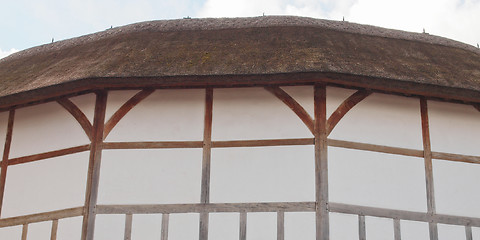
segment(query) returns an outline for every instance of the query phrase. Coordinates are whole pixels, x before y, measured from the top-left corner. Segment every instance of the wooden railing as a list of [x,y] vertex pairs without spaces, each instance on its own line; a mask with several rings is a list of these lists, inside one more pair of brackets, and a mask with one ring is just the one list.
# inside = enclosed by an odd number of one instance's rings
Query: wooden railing
[[[131,239],[132,227],[132,219],[134,214],[162,214],[162,221],[161,240],[168,240],[169,214],[184,213],[239,213],[239,240],[246,240],[247,222],[247,213],[258,212],[272,212],[277,213],[277,240],[284,240],[284,212],[315,212],[316,207],[314,202],[279,202],[277,203],[220,203],[198,204],[161,204],[139,205],[98,205],[96,209],[96,214],[125,214],[125,219],[124,240]],[[472,227],[480,227],[480,218],[437,214],[432,215],[425,212],[419,212],[389,209],[337,203],[329,203],[329,212],[356,215],[358,216],[359,236],[359,240],[366,240],[366,233],[365,216],[393,219],[394,240],[401,240],[401,220],[464,226],[465,230],[466,240],[472,240]],[[9,218],[0,219],[0,228],[15,226],[23,226],[22,233],[22,240],[27,239],[28,225],[34,223],[52,221],[51,240],[55,240],[57,232],[58,224],[59,219],[82,216],[85,208],[81,207],[67,209]]]

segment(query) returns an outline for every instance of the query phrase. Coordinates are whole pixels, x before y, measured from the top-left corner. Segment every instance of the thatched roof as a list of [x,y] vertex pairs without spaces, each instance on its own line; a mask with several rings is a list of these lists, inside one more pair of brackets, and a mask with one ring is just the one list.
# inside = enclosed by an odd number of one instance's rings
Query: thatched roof
[[401,89],[407,93],[438,92],[437,96],[458,99],[480,102],[480,49],[451,40],[423,33],[413,33],[339,21],[331,21],[308,18],[279,16],[268,17],[221,19],[188,19],[144,22],[111,29],[89,35],[27,49],[0,60],[0,108],[12,105],[54,96],[97,88],[110,87],[210,85],[231,85],[300,82],[323,80],[348,85],[389,90]]

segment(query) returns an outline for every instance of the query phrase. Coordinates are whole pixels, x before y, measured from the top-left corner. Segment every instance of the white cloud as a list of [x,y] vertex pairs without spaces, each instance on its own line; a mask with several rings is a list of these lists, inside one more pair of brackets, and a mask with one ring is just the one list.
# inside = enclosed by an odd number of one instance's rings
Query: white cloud
[[5,50],[0,49],[0,59],[5,57],[16,52],[18,52],[18,50],[12,48],[12,49],[4,51]]

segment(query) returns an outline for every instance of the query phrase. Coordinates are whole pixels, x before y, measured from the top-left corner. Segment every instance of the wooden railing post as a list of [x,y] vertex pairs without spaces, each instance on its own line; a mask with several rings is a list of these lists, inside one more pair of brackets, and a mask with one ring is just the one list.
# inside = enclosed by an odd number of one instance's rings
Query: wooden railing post
[[326,86],[323,84],[316,84],[314,91],[314,101],[315,123],[314,127],[315,145],[315,177],[316,223],[316,240],[328,240],[329,238],[328,192],[328,172],[327,143],[326,97]]
[[92,240],[93,238],[95,224],[96,210],[98,191],[100,172],[103,137],[106,107],[107,97],[107,92],[103,91],[96,93],[95,111],[93,129],[88,170],[87,179],[86,196],[85,198],[84,213],[82,231],[82,240]]

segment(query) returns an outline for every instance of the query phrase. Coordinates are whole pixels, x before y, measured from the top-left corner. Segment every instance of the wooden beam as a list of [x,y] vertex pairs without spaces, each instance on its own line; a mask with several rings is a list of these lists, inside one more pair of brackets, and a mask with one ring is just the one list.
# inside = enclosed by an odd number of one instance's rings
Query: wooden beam
[[51,237],[50,240],[55,240],[57,239],[58,225],[58,219],[56,219],[52,221],[51,233]]
[[327,122],[327,136],[328,136],[338,123],[352,108],[363,100],[367,97],[373,93],[371,91],[363,90],[359,90],[353,94],[342,103],[332,114],[329,118]]
[[359,233],[359,240],[366,240],[366,233],[365,216],[363,215],[358,215],[358,219]]
[[280,211],[287,212],[315,212],[315,202],[272,202],[270,203],[229,203],[189,204],[151,204],[129,205],[97,205],[97,214],[148,214],[171,213],[186,213],[217,212],[276,212]]
[[173,148],[202,148],[204,142],[200,141],[166,141],[164,142],[104,142],[103,146],[105,150],[106,149],[152,149]]
[[316,218],[316,240],[329,240],[329,224],[328,201],[328,165],[327,150],[328,146],[327,141],[327,131],[326,108],[326,86],[324,85],[316,84],[314,90],[314,100],[315,122],[315,129],[314,133],[315,139],[315,184]]
[[22,228],[22,234],[21,239],[23,240],[27,240],[28,230],[28,224],[24,224]]
[[[211,157],[211,153],[212,143],[211,139],[212,129],[212,122],[213,100],[213,88],[206,88],[205,106],[204,127],[203,146],[202,169],[201,192],[201,203],[209,203],[210,191],[210,179]],[[208,236],[209,214],[206,212],[202,212],[200,215],[199,240],[207,240]]]
[[59,219],[74,217],[81,216],[83,213],[84,207],[75,207],[77,208],[72,208],[60,210],[41,213],[21,216],[14,217],[8,218],[0,219],[0,228],[13,226],[34,223],[48,221]]
[[473,107],[479,111],[480,111],[480,104],[473,104]]
[[14,165],[33,162],[51,158],[73,154],[90,150],[90,145],[88,144],[89,145],[84,145],[58,150],[43,153],[26,156],[15,158],[8,160],[8,164],[10,165]]
[[91,142],[92,140],[92,125],[88,119],[82,111],[72,102],[69,99],[65,98],[61,98],[63,99],[58,99],[57,102],[58,103],[70,113],[77,121],[81,126]]
[[401,240],[401,231],[400,220],[398,219],[393,219],[394,223],[394,240]]
[[471,226],[465,226],[465,228],[466,240],[473,240],[472,231],[472,230]]
[[284,212],[282,211],[278,211],[277,214],[277,240],[284,240],[285,227],[284,224]]
[[102,91],[97,93],[96,94],[96,99],[94,120],[93,129],[93,140],[91,144],[88,170],[87,177],[87,182],[85,200],[85,209],[82,228],[82,240],[93,240],[93,236],[95,224],[96,207],[97,203],[98,190],[100,171],[102,149],[103,139],[103,135],[105,116],[107,96],[107,92]]
[[265,89],[274,95],[290,108],[302,121],[309,129],[312,133],[313,135],[314,133],[314,123],[312,118],[304,108],[294,99],[287,93],[279,87],[277,86],[266,86]]
[[[433,216],[436,214],[434,186],[433,176],[432,157],[431,145],[430,141],[428,111],[427,101],[423,96],[420,100],[421,119],[422,129],[422,133],[424,153],[425,174],[426,182],[427,208],[427,213]],[[438,233],[437,224],[433,222],[429,222],[430,240],[438,240]]]
[[352,149],[377,152],[407,156],[419,157],[423,157],[423,151],[419,150],[410,149],[394,147],[379,145],[372,144],[362,143],[347,141],[340,140],[328,139],[328,145],[332,147],[338,147]]
[[125,223],[124,240],[131,240],[132,230],[132,214],[126,214],[125,217]]
[[280,139],[258,140],[244,140],[222,141],[212,141],[212,148],[221,148],[242,147],[256,147],[275,146],[279,146],[302,145],[314,145],[314,138],[301,138],[299,139]]
[[240,212],[240,221],[239,238],[241,240],[246,240],[247,224],[247,213],[245,211],[241,211],[243,212]]
[[168,240],[168,236],[169,220],[169,214],[167,213],[163,213],[165,214],[162,214],[161,236],[161,240]]
[[7,131],[5,139],[4,149],[2,159],[0,173],[0,218],[1,216],[3,206],[4,192],[5,188],[7,171],[9,163],[8,161],[11,143],[12,139],[15,110],[10,110],[9,114],[7,127]]
[[117,110],[106,123],[103,135],[103,139],[107,139],[106,138],[111,131],[116,125],[130,110],[155,91],[154,89],[147,89],[141,91],[132,97]]

